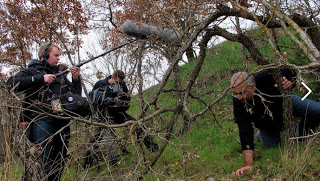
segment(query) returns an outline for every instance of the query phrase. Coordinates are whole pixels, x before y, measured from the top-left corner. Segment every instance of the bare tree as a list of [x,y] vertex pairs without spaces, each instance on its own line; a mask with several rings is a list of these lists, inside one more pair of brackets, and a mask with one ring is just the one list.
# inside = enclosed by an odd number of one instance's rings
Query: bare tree
[[[98,1],[86,2],[86,6],[93,29],[99,32],[100,38],[98,46],[107,49],[116,45],[130,38],[121,31],[121,24],[128,19],[138,23],[145,23],[163,28],[169,28],[178,31],[181,35],[179,44],[165,43],[151,38],[123,48],[93,63],[91,75],[95,75],[99,71],[106,75],[114,69],[123,69],[127,74],[127,81],[130,86],[131,92],[138,91],[139,109],[136,109],[137,122],[132,121],[119,125],[108,125],[96,122],[96,116],[89,120],[81,118],[73,118],[83,129],[77,129],[76,133],[79,137],[72,153],[84,150],[88,145],[84,135],[92,133],[93,127],[99,127],[105,129],[115,129],[120,136],[112,141],[119,142],[125,140],[124,144],[134,148],[137,160],[131,165],[127,165],[124,169],[139,179],[144,177],[156,163],[172,139],[173,135],[180,134],[178,128],[182,125],[190,125],[212,109],[229,92],[230,87],[215,95],[214,100],[209,101],[196,95],[196,85],[208,51],[212,49],[209,45],[212,40],[217,37],[222,37],[230,41],[240,43],[243,47],[243,54],[248,62],[253,62],[262,69],[270,69],[277,82],[281,85],[280,67],[290,67],[298,71],[298,80],[302,81],[307,72],[319,68],[319,7],[319,1],[265,1],[209,1],[205,0],[197,1],[192,0],[182,1],[169,0],[163,1],[130,0],[126,1],[121,0],[111,1]],[[81,39],[80,35],[85,34],[87,19],[81,16],[82,9],[79,3],[75,1],[59,1],[60,7],[49,2],[31,1],[31,11],[27,3],[15,5],[13,1],[1,4],[2,31],[9,31],[9,36],[2,35],[1,40],[4,49],[0,50],[1,61],[26,67],[26,61],[30,59],[33,40],[38,43],[43,40],[59,40],[71,59],[71,55],[80,50],[71,48],[73,44],[80,47]],[[161,140],[160,151],[151,155],[144,151],[143,147],[137,147],[137,140],[133,137],[135,128],[148,123],[150,127],[149,132]],[[278,40],[285,34],[294,42],[308,60],[308,64],[301,64],[291,63],[287,56],[286,50]],[[251,22],[262,35],[263,43],[267,42],[273,51],[270,55],[266,55],[261,52],[259,43],[246,27],[240,26],[238,22],[231,28],[223,26],[231,19],[238,19]],[[193,59],[194,66],[190,69],[187,77],[180,77],[180,65],[186,62],[182,59],[186,53],[189,62]],[[143,92],[149,76],[157,80],[157,89],[153,93]],[[295,125],[291,120],[290,108],[285,106],[286,127],[289,137]],[[68,30],[76,37],[77,41],[69,40],[63,30]],[[195,111],[191,109],[192,103],[197,101],[203,109]],[[62,14],[43,14],[51,9],[62,10]],[[127,178],[120,172],[109,177]],[[175,98],[173,106],[168,104],[168,96]],[[86,81],[93,84],[89,74],[84,76]],[[76,14],[71,16],[69,12],[75,9]],[[284,103],[288,105],[290,100],[285,97]],[[25,18],[30,18],[29,24],[25,23]],[[159,73],[161,67],[165,67],[164,72]],[[15,25],[10,25],[8,21],[13,21]],[[194,55],[194,50],[199,50],[198,54]],[[16,27],[26,27],[20,30]],[[72,21],[66,21],[73,17]],[[24,26],[18,26],[19,22]],[[93,56],[92,52],[87,56]],[[173,80],[174,86],[170,85]]]

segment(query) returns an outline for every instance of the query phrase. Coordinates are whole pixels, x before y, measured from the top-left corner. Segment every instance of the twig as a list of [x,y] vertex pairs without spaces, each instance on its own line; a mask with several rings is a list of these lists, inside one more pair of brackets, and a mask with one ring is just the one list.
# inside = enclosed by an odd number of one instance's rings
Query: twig
[[316,136],[320,134],[320,132],[315,132],[317,133],[312,133],[314,134],[304,136],[296,137],[289,138],[289,140],[295,140],[303,138],[308,138]]

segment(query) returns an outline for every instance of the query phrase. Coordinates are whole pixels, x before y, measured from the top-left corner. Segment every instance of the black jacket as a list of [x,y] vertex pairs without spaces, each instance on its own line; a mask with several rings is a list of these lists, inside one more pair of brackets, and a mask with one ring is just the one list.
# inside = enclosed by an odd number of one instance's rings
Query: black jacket
[[58,74],[56,67],[52,67],[45,61],[40,61],[35,59],[30,62],[27,69],[21,71],[16,74],[8,79],[7,84],[11,87],[16,86],[15,91],[24,93],[24,100],[22,104],[23,108],[22,116],[21,117],[21,121],[30,121],[38,116],[44,116],[44,112],[52,113],[50,104],[52,99],[58,97],[63,94],[70,93],[74,93],[81,94],[81,84],[80,79],[72,81],[72,85],[66,78],[61,77],[57,77],[50,85],[45,84],[44,79],[44,74]]
[[[260,96],[254,95],[252,101],[244,103],[237,99],[233,97],[233,105],[235,122],[238,124],[240,138],[241,144],[243,150],[254,150],[253,138],[254,140],[254,130],[252,125],[252,121],[256,127],[262,130],[277,131],[281,131],[283,128],[282,102],[282,98],[279,90],[274,87],[275,81],[270,73],[266,69],[253,75],[257,89],[255,93],[260,92],[264,94],[260,94],[266,101],[261,100]],[[294,81],[296,75],[295,72],[289,69],[283,69],[282,74],[289,80]],[[265,107],[266,105],[272,114],[269,114],[269,112]]]
[[[111,79],[112,76],[111,75],[106,78],[101,80],[100,80],[97,82],[96,83],[93,88],[92,91],[94,91],[99,88],[102,88],[106,86],[110,85],[108,81],[110,79]],[[120,86],[124,93],[128,93],[128,87],[127,87],[125,82],[123,82],[119,83]]]
[[[90,94],[93,101],[94,106],[99,109],[102,110],[107,110],[110,116],[113,117],[119,117],[118,114],[122,114],[126,112],[125,111],[129,109],[130,103],[130,97],[128,94],[128,87],[127,87],[125,82],[122,82],[116,85],[113,85],[109,84],[108,80],[111,79],[111,75],[106,78],[98,81],[94,86]],[[116,97],[125,102],[127,103],[125,104],[117,103],[113,101]],[[107,101],[110,100],[110,102]]]

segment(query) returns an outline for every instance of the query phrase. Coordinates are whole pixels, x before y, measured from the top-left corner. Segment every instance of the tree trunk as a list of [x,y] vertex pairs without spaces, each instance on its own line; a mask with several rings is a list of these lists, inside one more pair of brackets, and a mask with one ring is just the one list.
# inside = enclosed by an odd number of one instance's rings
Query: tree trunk
[[[242,55],[242,59],[244,71],[248,72],[248,62],[247,57],[245,53],[245,46],[244,48],[243,44],[240,43],[241,51]],[[236,28],[238,35],[241,35],[242,34],[240,24],[239,17],[235,17],[236,23]]]
[[194,60],[195,56],[194,55],[194,51],[192,47],[190,46],[191,47],[187,48],[186,53],[186,57],[187,55],[188,62],[192,62]]
[[282,85],[283,77],[281,72],[280,69],[272,69],[270,70],[276,82],[279,86],[278,87],[283,96],[283,100],[282,104],[283,110],[283,120],[285,131],[285,138],[286,136],[285,142],[288,142],[288,138],[293,137],[295,134],[295,126],[296,126],[292,118],[292,106],[291,97],[287,95],[289,95],[289,90],[284,90],[281,85]]
[[18,147],[20,151],[19,150],[18,155],[21,159],[24,165],[25,172],[23,176],[25,179],[30,180],[47,180],[47,176],[44,168],[44,164],[42,163],[42,159],[41,154],[43,150],[41,146],[33,144],[27,139],[25,135],[23,135],[23,140],[24,144],[19,144],[20,147]]

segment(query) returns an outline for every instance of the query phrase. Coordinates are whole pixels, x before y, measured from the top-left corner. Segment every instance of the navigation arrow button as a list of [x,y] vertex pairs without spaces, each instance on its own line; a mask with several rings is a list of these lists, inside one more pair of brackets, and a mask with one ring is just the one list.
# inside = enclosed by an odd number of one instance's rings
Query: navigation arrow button
[[303,101],[304,101],[305,98],[312,93],[312,90],[303,82],[301,82],[304,87],[308,90],[308,93],[300,100]]

